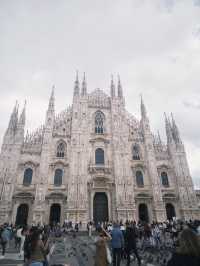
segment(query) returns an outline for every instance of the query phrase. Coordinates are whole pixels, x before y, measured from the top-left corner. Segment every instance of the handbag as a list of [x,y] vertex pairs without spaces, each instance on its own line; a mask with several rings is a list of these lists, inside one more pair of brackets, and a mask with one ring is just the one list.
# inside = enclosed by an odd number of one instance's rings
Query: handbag
[[112,258],[110,250],[108,246],[106,244],[106,253],[107,257],[107,261],[110,265],[112,262]]

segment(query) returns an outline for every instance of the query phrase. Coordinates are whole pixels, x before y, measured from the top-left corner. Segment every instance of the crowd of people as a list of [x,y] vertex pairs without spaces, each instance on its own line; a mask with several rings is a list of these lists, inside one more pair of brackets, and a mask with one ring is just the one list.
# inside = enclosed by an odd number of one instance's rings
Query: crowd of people
[[[169,249],[172,255],[166,265],[171,266],[188,266],[200,266],[200,221],[193,221],[185,222],[176,220],[160,223],[154,222],[151,224],[140,222],[136,223],[135,221],[117,222],[98,223],[95,225],[92,221],[88,222],[87,227],[89,237],[93,239],[96,246],[95,262],[95,266],[106,266],[110,264],[114,266],[120,266],[124,260],[127,266],[131,265],[131,260],[136,259],[139,266],[143,264],[143,254],[148,251],[160,251],[165,249]],[[14,241],[15,248],[18,252],[20,258],[24,260],[24,266],[49,266],[49,257],[52,253],[54,248],[54,244],[52,240],[56,237],[60,237],[71,232],[75,235],[80,230],[84,230],[81,222],[73,224],[72,222],[65,221],[63,225],[57,224],[49,226],[43,226],[37,225],[16,227],[12,225],[5,224],[0,227],[0,240],[2,252],[1,259],[4,258],[6,250],[9,246],[11,241]]]
[[[192,221],[186,222],[174,220],[161,223],[154,222],[151,224],[131,221],[127,221],[125,224],[116,222],[112,223],[97,224],[97,231],[100,233],[96,239],[96,247],[95,266],[105,266],[112,262],[113,266],[120,266],[122,260],[126,260],[126,265],[129,266],[131,261],[131,257],[136,257],[139,266],[143,260],[138,251],[139,250],[141,254],[145,254],[145,251],[153,251],[157,250],[157,252],[167,249],[171,251],[171,256],[165,265],[170,266],[200,266],[200,221]],[[111,241],[112,259],[108,247]]]

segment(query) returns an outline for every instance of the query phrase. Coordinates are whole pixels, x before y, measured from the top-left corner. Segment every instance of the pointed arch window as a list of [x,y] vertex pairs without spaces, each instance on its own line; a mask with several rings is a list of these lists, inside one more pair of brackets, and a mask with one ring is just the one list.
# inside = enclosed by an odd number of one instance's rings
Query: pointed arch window
[[97,111],[95,115],[95,133],[98,134],[103,134],[104,132],[104,122],[105,118],[104,114],[100,111]]
[[33,170],[31,168],[27,168],[24,172],[23,185],[26,186],[30,186],[32,182]]
[[132,156],[133,160],[140,160],[140,150],[139,145],[135,144],[134,143],[132,150]]
[[166,172],[162,172],[161,175],[161,181],[163,186],[168,187],[169,187],[169,183],[168,176]]
[[136,172],[136,183],[138,187],[144,187],[144,182],[143,173],[139,170],[137,171]]
[[55,170],[54,181],[54,185],[57,186],[61,186],[62,184],[63,170],[61,169],[57,169]]
[[65,156],[65,144],[62,142],[58,144],[57,149],[57,154],[56,152],[57,157],[62,158]]
[[97,150],[96,148],[95,155],[95,163],[98,164],[104,165],[104,150],[100,148],[98,148]]

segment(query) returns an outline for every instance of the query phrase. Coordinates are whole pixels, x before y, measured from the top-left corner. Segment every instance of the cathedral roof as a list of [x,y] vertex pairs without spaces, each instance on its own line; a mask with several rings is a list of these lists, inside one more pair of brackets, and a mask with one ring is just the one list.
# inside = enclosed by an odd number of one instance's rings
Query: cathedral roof
[[92,92],[89,95],[89,105],[90,107],[101,108],[110,108],[111,104],[110,106],[110,97],[100,89],[98,88],[96,89]]

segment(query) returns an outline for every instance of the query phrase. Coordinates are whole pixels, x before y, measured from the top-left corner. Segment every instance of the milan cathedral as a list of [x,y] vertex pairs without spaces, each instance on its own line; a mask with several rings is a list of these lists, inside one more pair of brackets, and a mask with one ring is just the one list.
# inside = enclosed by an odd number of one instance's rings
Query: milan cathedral
[[163,221],[174,217],[186,220],[200,218],[200,211],[197,200],[198,194],[194,189],[185,152],[184,144],[173,116],[165,116],[165,124],[167,140],[165,145],[160,136],[152,133],[146,108],[141,98],[141,116],[140,121],[127,112],[120,78],[116,87],[112,78],[110,88],[110,95],[105,94],[100,88],[88,93],[85,74],[81,86],[77,75],[74,86],[73,104],[59,114],[55,114],[55,107],[54,88],[51,95],[44,124],[34,132],[25,134],[26,106],[24,106],[22,113],[18,115],[18,104],[16,104],[10,118],[9,124],[4,136],[0,157],[0,223],[7,222],[15,224],[48,223],[62,223],[67,220],[69,221],[86,223],[90,221],[98,222],[120,220]]

